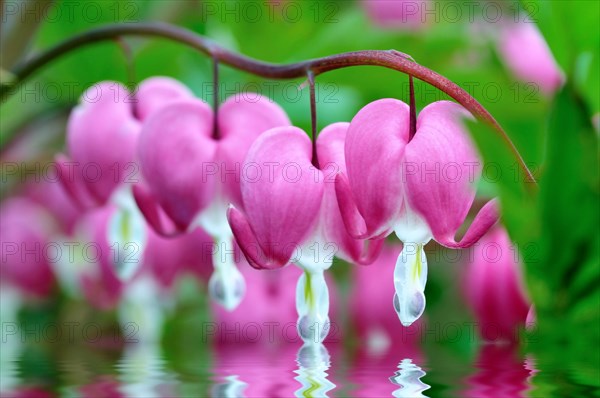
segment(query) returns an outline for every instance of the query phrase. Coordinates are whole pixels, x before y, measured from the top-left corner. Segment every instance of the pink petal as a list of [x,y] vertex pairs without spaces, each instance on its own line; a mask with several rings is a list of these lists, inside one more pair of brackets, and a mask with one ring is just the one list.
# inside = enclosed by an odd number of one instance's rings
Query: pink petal
[[144,254],[144,268],[143,272],[149,272],[159,283],[163,287],[168,289],[172,287],[178,278],[190,272],[194,274],[202,280],[207,281],[212,271],[212,256],[211,251],[213,247],[213,241],[202,229],[196,229],[195,230],[177,237],[166,239],[156,234],[150,232],[148,236],[148,244]]
[[59,181],[67,194],[80,210],[86,210],[100,205],[99,200],[91,195],[83,181],[81,174],[81,167],[66,156],[62,154],[56,154],[55,159]]
[[87,90],[82,96],[81,104],[74,109],[69,118],[67,129],[67,147],[70,156],[81,168],[83,182],[92,195],[103,203],[107,201],[115,188],[126,180],[130,173],[130,169],[134,168],[135,152],[140,125],[133,115],[131,98],[126,88],[116,82],[104,82],[96,85]]
[[[403,202],[403,187],[401,167],[409,131],[409,108],[404,102],[393,99],[383,99],[371,103],[361,109],[353,119],[348,130],[345,147],[348,181],[358,210],[364,219],[367,229],[366,237],[384,236],[392,230],[394,221],[401,213]],[[353,214],[351,207],[343,199],[340,203],[344,215]],[[342,181],[339,190],[341,194],[346,194]],[[351,219],[356,223],[358,218],[354,215]],[[349,232],[359,232],[356,227]]]
[[168,77],[152,77],[141,82],[136,91],[134,100],[136,115],[142,121],[146,120],[150,115],[174,100],[190,98],[194,97],[193,93],[184,85],[175,79]]
[[250,147],[259,135],[272,128],[291,125],[290,121],[283,109],[269,98],[253,93],[242,93],[228,98],[218,109],[218,121],[220,137],[217,159],[219,163],[218,167],[226,199],[239,208],[242,203],[240,185],[242,170],[242,165]]
[[154,232],[164,237],[175,236],[184,232],[185,226],[178,227],[168,218],[160,206],[156,201],[148,189],[140,184],[132,186],[133,195],[137,205],[143,216]]
[[337,246],[336,256],[350,262],[362,264],[374,261],[382,247],[383,239],[370,242],[352,237],[347,230],[344,224],[336,196],[336,190],[335,179],[338,174],[347,172],[344,157],[344,147],[349,123],[336,123],[328,126],[319,133],[317,141],[317,150],[320,167],[323,172],[325,189],[321,211],[321,219],[325,223],[326,237],[327,241]]
[[217,146],[212,137],[212,112],[209,106],[200,100],[191,99],[173,102],[153,114],[145,123],[139,140],[139,154],[141,171],[152,193],[166,213],[180,229],[186,229],[198,212],[209,205],[214,196],[217,180],[215,176],[206,176],[206,166],[214,163]]
[[[421,112],[417,121],[417,132],[406,148],[406,159],[403,166],[409,206],[425,219],[437,242],[453,247],[462,245],[454,242],[454,235],[466,218],[476,193],[472,186],[480,174],[481,162],[467,132],[461,121],[461,117],[467,117],[468,113],[460,105],[447,101],[441,101],[430,104]],[[472,231],[468,233],[463,244],[472,244],[474,239],[491,226],[490,222],[493,218],[493,208],[488,207],[475,222]]]
[[[284,255],[279,258],[267,255],[260,245],[246,217],[238,210],[232,206],[228,210],[227,215],[228,221],[233,233],[235,239],[246,259],[251,266],[257,269],[275,269],[283,267],[288,263],[289,257]],[[270,253],[275,255],[278,253]]]
[[[305,132],[295,127],[279,127],[266,132],[257,139],[250,149],[245,164],[253,166],[253,171],[249,170],[242,180],[241,189],[247,224],[242,230],[246,239],[238,242],[245,254],[252,235],[266,256],[265,265],[281,266],[289,261],[292,255],[316,226],[324,189],[321,179],[320,171],[315,169],[311,163],[311,142]],[[247,260],[252,263],[254,258]]]
[[363,238],[367,236],[367,229],[365,221],[359,211],[355,201],[354,200],[352,191],[349,184],[347,176],[340,172],[335,179],[335,183],[336,197],[343,222],[349,235],[357,239]]
[[439,243],[447,247],[454,248],[467,248],[478,242],[481,237],[492,227],[496,224],[499,219],[498,204],[496,198],[486,203],[477,214],[461,240],[457,242],[456,241],[453,236],[441,236],[436,239]]

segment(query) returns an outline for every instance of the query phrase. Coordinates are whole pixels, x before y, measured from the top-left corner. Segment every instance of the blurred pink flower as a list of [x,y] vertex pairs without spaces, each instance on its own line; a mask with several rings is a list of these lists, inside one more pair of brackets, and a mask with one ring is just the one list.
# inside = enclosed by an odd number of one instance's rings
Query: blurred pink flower
[[432,8],[430,0],[362,0],[362,4],[370,20],[378,27],[385,28],[403,30],[416,30],[426,26],[426,11]]
[[465,270],[466,274],[464,279],[467,304],[475,314],[480,334],[483,339],[489,341],[506,341],[513,342],[518,336],[518,327],[525,326],[526,319],[530,308],[529,302],[526,296],[521,274],[521,264],[516,251],[511,246],[511,242],[507,233],[503,227],[497,226],[488,232],[473,249],[471,260]]
[[0,267],[3,283],[7,282],[16,286],[24,293],[39,298],[48,297],[52,292],[55,285],[55,280],[50,263],[50,256],[54,256],[52,237],[54,227],[52,217],[40,206],[27,198],[11,198],[4,201],[0,206],[0,240],[2,261]]
[[43,182],[28,183],[25,188],[24,194],[32,200],[45,208],[53,217],[60,226],[60,231],[64,233],[70,233],[79,218],[82,214],[81,210],[74,204],[62,185],[57,182],[44,180]]
[[124,285],[116,275],[115,266],[115,256],[122,255],[123,247],[117,246],[108,241],[107,229],[110,217],[115,210],[114,206],[106,206],[101,208],[91,210],[82,217],[75,228],[77,238],[85,245],[93,248],[81,258],[74,261],[81,261],[81,263],[69,264],[67,269],[62,272],[75,272],[82,293],[87,300],[98,309],[107,310],[114,308],[120,300]]
[[179,277],[190,274],[203,281],[207,281],[212,271],[212,257],[213,243],[211,238],[202,229],[197,229],[190,233],[170,238],[163,237],[155,233],[152,229],[148,229],[148,242],[144,254],[143,266],[139,272],[149,272],[156,281],[165,289],[170,289]]
[[526,20],[518,23],[507,21],[502,25],[498,41],[498,50],[505,64],[516,77],[524,82],[531,82],[537,85],[543,94],[552,95],[564,82],[564,75],[553,56],[549,47],[536,25],[533,21]]
[[71,113],[67,128],[66,144],[69,157],[59,154],[56,159],[60,178],[67,191],[77,204],[85,208],[100,206],[106,203],[118,187],[124,184],[135,182],[137,177],[136,148],[142,122],[167,103],[177,98],[192,96],[187,88],[175,80],[164,77],[155,77],[143,81],[138,87],[135,94],[131,94],[124,86],[116,82],[101,82],[89,88],[81,97],[81,103]]

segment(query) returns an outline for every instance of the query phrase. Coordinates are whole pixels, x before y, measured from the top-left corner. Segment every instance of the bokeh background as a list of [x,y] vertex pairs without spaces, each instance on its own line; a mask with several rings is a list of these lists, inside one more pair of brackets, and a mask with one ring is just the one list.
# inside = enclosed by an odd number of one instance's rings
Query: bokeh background
[[[360,323],[378,322],[362,315],[386,306],[392,319],[391,299],[377,297],[379,283],[391,282],[393,262],[355,271],[353,265],[336,262],[329,273],[335,285],[335,309],[340,331],[328,347],[332,359],[328,366],[312,368],[298,360],[299,341],[271,344],[222,343],[207,334],[206,324],[224,319],[206,297],[207,270],[201,265],[176,275],[164,295],[133,301],[139,305],[128,314],[125,299],[116,308],[100,309],[83,296],[69,294],[62,283],[33,298],[6,276],[8,264],[3,253],[2,276],[2,295],[2,393],[24,396],[117,396],[289,395],[309,384],[307,395],[329,389],[331,395],[379,396],[392,393],[440,396],[596,396],[600,382],[600,304],[598,142],[598,117],[600,109],[599,3],[595,1],[415,1],[417,14],[395,11],[391,1],[166,1],[5,1],[2,5],[2,84],[11,82],[10,70],[28,57],[82,31],[108,23],[169,22],[206,36],[229,49],[267,62],[288,63],[360,49],[395,49],[411,55],[417,62],[453,80],[481,102],[506,130],[539,182],[537,189],[525,178],[495,132],[475,123],[470,129],[485,161],[494,165],[478,187],[478,200],[500,196],[505,228],[519,253],[517,267],[528,303],[535,303],[535,327],[519,332],[516,343],[484,343],[477,330],[477,317],[468,292],[469,253],[455,254],[429,244],[428,305],[423,323],[405,339],[399,324],[386,329],[390,334],[385,342],[368,349]],[[1,215],[41,224],[44,217],[65,218],[69,202],[48,203],[55,184],[44,177],[44,166],[64,149],[65,126],[70,111],[86,88],[102,80],[116,80],[132,86],[153,75],[170,76],[183,82],[199,97],[212,103],[212,66],[208,58],[187,47],[163,39],[125,38],[119,42],[105,42],[88,46],[57,60],[32,77],[0,105],[0,126],[2,173],[1,200],[25,197],[41,206],[45,215],[33,214],[30,207],[6,209]],[[390,96],[408,101],[408,79],[404,74],[376,67],[363,66],[325,73],[317,78],[318,129],[332,122],[348,121],[368,102]],[[220,87],[221,100],[237,92],[258,91],[280,103],[294,124],[310,132],[309,91],[299,87],[304,81],[268,81],[222,65]],[[65,325],[70,322],[85,325],[92,323],[120,339],[50,338],[44,334],[49,324]],[[516,48],[509,52],[501,46],[507,35],[527,23],[542,39],[518,38]],[[417,108],[448,97],[428,85],[416,81]],[[129,343],[123,318],[141,326],[136,335],[160,336],[153,344]],[[258,297],[244,310],[262,319],[268,297]],[[184,246],[157,254],[157,268],[190,248]],[[560,77],[558,85],[547,81],[544,68],[554,68]],[[66,239],[73,234],[69,226],[47,239]],[[510,309],[510,299],[500,294],[498,306]],[[535,46],[546,42],[551,55],[549,59]],[[139,314],[140,308],[156,308],[157,315]],[[357,281],[373,277],[375,287]],[[193,264],[193,255],[179,259]]]

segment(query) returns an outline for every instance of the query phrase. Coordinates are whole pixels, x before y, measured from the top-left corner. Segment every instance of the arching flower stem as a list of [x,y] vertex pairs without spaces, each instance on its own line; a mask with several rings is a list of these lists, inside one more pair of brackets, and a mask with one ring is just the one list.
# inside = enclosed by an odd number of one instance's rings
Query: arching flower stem
[[210,40],[189,30],[164,23],[150,23],[128,24],[123,23],[102,26],[73,36],[52,48],[16,66],[11,72],[14,78],[9,84],[3,84],[0,89],[0,97],[2,101],[7,97],[24,81],[36,71],[61,56],[86,45],[127,35],[161,37],[185,44],[200,51],[225,64],[261,77],[275,79],[292,79],[306,76],[309,70],[315,77],[325,72],[348,67],[366,65],[379,66],[399,71],[428,83],[450,96],[470,112],[476,118],[492,127],[501,137],[531,182],[536,181],[520,154],[504,130],[489,112],[471,95],[455,83],[439,74],[410,60],[406,55],[394,50],[368,50],[344,53],[288,64],[279,65],[260,61],[236,53],[219,46]]

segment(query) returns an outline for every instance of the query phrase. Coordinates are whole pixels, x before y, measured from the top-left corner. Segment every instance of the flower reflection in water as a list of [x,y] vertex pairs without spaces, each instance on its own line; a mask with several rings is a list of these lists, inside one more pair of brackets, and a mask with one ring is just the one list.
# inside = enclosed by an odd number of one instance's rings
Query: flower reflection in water
[[120,374],[119,379],[121,386],[120,391],[129,397],[146,397],[148,398],[165,396],[165,393],[169,392],[174,395],[177,385],[177,376],[168,370],[159,345],[149,342],[140,342],[137,344],[133,344],[126,347],[122,357],[116,365],[117,370]]
[[462,396],[476,398],[507,396],[516,397],[525,396],[530,389],[529,379],[535,372],[535,370],[530,370],[519,355],[519,346],[512,344],[483,344],[480,348],[477,359],[475,363],[477,370],[475,374],[467,378],[466,383],[467,389]]
[[297,344],[281,342],[270,346],[256,343],[240,343],[216,344],[214,355],[215,360],[212,377],[214,385],[211,390],[211,394],[216,397],[247,397],[292,396],[298,384],[293,380],[296,350]]
[[395,397],[409,397],[413,398],[418,397],[427,397],[421,393],[431,387],[427,384],[423,383],[420,379],[427,374],[418,365],[414,364],[410,358],[404,358],[398,366],[398,371],[389,379],[392,383],[401,387],[391,394]]
[[298,368],[295,372],[298,376],[294,378],[302,385],[295,393],[296,397],[317,396],[327,396],[327,392],[332,390],[337,386],[327,379],[328,375],[327,371],[331,367],[330,355],[324,345],[307,343],[302,346],[298,352],[297,358]]
[[245,396],[244,391],[248,385],[244,382],[238,379],[237,375],[225,376],[223,383],[216,383],[211,390],[211,396],[216,397],[241,397]]

